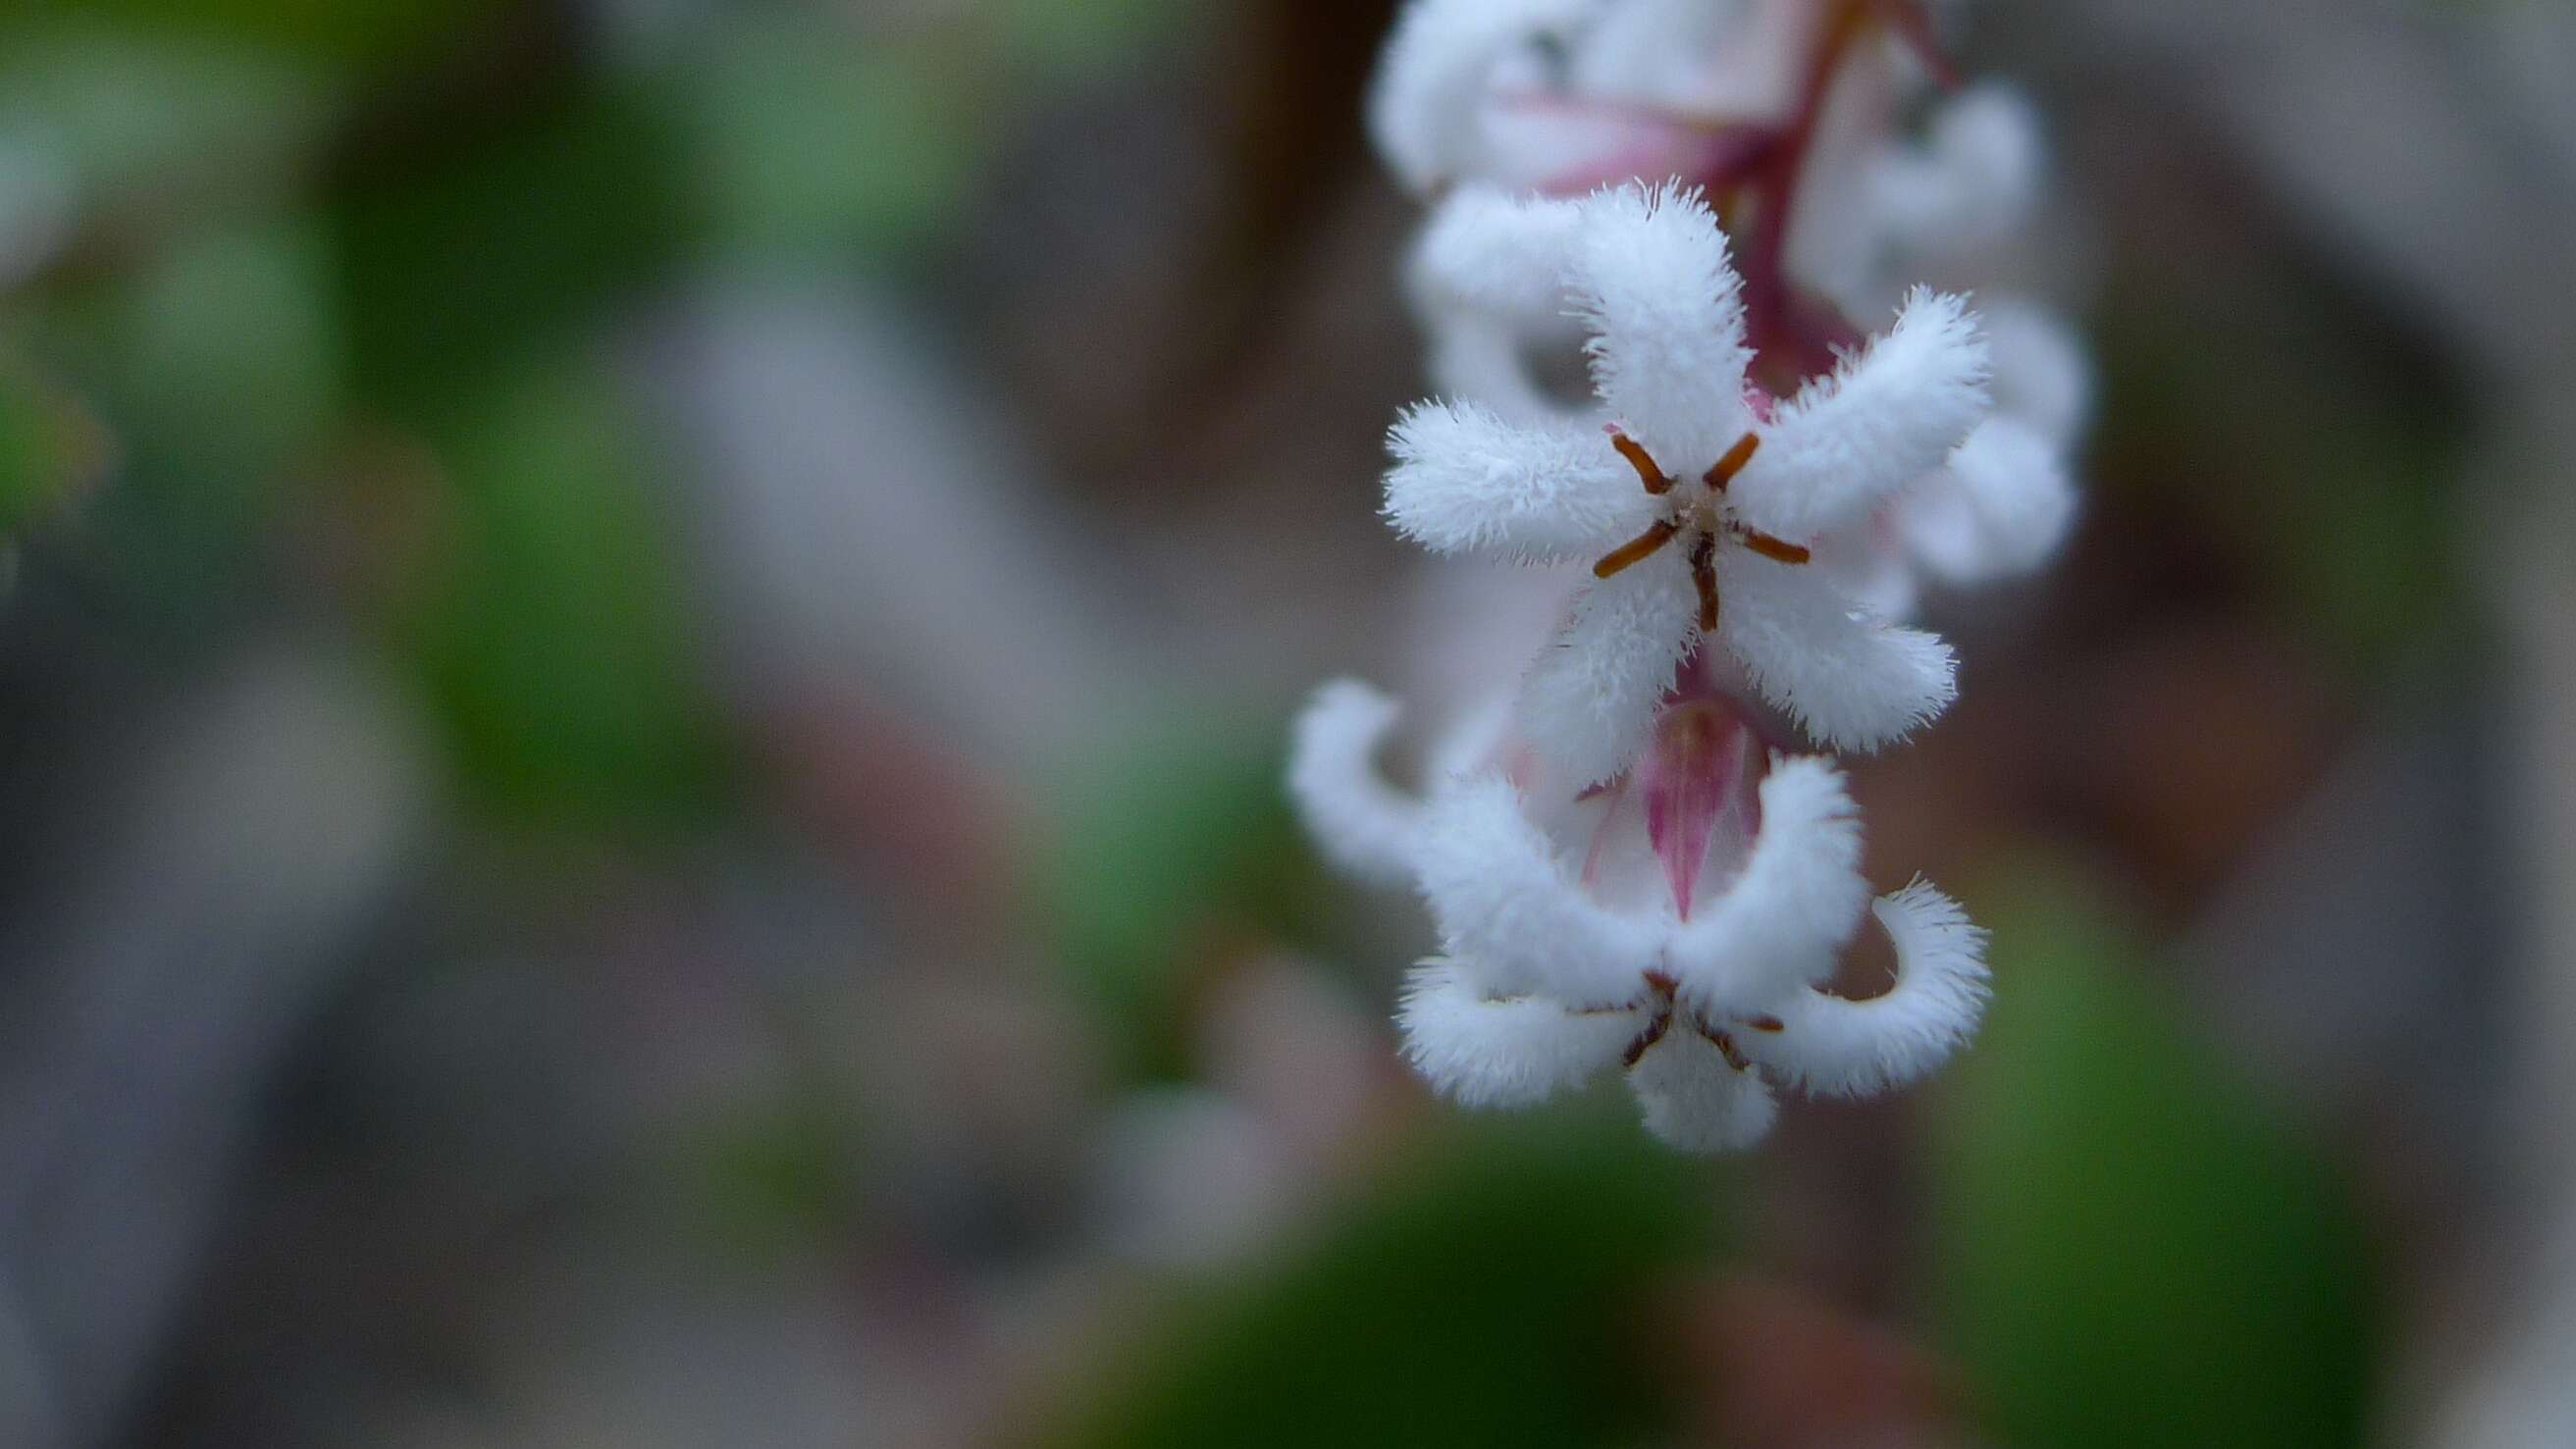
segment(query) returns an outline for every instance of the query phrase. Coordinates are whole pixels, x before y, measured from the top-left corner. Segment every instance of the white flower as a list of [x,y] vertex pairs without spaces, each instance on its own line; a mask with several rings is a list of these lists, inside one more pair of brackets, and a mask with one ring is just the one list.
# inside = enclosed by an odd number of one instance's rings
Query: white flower
[[2090,388],[2089,368],[2082,347],[2052,314],[2031,303],[2012,302],[1991,309],[1986,315],[1997,410],[1962,443],[1942,469],[1918,483],[1891,506],[1888,533],[1908,559],[1945,584],[1964,587],[2027,573],[2043,565],[2062,545],[2076,520],[2078,495],[2068,460],[2083,429]]
[[1602,0],[1416,0],[1398,17],[1367,99],[1369,133],[1401,181],[1416,193],[1428,193],[1460,177],[1480,174],[1500,159],[1486,137],[1487,109],[1497,86],[1497,72],[1516,59],[1536,64],[1530,50],[1539,38],[1572,26],[1602,9]]
[[[1972,1034],[1985,997],[1982,936],[1948,898],[1921,882],[1873,902],[1859,868],[1860,826],[1839,772],[1822,759],[1764,755],[1733,703],[1703,687],[1686,689],[1654,719],[1654,743],[1634,771],[1606,789],[1583,791],[1507,738],[1448,743],[1428,794],[1399,813],[1367,757],[1395,721],[1393,704],[1362,685],[1329,685],[1306,715],[1291,776],[1308,822],[1336,855],[1387,861],[1404,854],[1437,923],[1442,952],[1412,972],[1399,1014],[1407,1056],[1434,1086],[1468,1106],[1525,1106],[1621,1066],[1655,1135],[1691,1151],[1748,1147],[1771,1124],[1773,1083],[1831,1095],[1862,1096],[1918,1080]],[[1821,989],[1867,911],[1895,946],[1897,980],[1885,995],[1854,1001]]]
[[[1909,298],[1891,331],[1778,405],[1749,384],[1738,284],[1714,218],[1695,195],[1668,186],[1604,191],[1577,203],[1527,202],[1487,212],[1488,258],[1558,266],[1555,274],[1586,323],[1594,386],[1613,424],[1607,433],[1563,419],[1516,423],[1472,402],[1428,402],[1408,411],[1392,431],[1386,509],[1397,530],[1439,552],[1476,551],[1541,561],[1591,557],[1597,582],[1576,598],[1570,620],[1524,681],[1521,726],[1540,751],[1587,781],[1611,778],[1633,758],[1676,667],[1705,633],[1741,660],[1758,690],[1827,746],[1867,750],[1894,740],[1943,709],[1953,693],[1953,657],[1936,638],[1855,613],[1855,601],[1806,565],[1818,536],[1861,522],[1911,480],[1940,465],[1986,412],[1986,350],[1961,299],[1919,292]],[[1497,261],[1490,290],[1503,291],[1511,268]]]

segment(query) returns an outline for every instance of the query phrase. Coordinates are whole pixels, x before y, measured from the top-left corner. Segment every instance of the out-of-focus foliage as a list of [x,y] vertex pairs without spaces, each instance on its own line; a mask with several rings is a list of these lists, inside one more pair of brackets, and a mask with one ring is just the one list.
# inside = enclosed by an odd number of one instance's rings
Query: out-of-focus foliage
[[633,442],[639,430],[598,381],[571,369],[537,368],[523,384],[496,386],[451,449],[452,554],[403,636],[414,646],[467,775],[524,813],[598,822],[666,820],[705,804],[718,767],[709,711],[686,664],[682,598],[674,594],[651,489],[652,470]]
[[1189,713],[1129,736],[1066,796],[1057,847],[1046,871],[1051,921],[1064,960],[1133,1068],[1150,1075],[1171,1074],[1184,1065],[1178,1032],[1190,964],[1298,926],[1298,904],[1313,900],[1322,878],[1282,796],[1276,725],[1248,730]]
[[2370,1266],[2344,1180],[2178,1019],[2176,1005],[2149,985],[2115,907],[2055,869],[2039,865],[1980,912],[1996,931],[1997,998],[1985,1030],[1941,1098],[1938,1170],[1939,1273],[1949,1334],[2003,1443],[2019,1446],[2337,1445],[2362,1443],[2373,1339]]
[[1707,1251],[1713,1232],[1709,1175],[1611,1127],[1608,1113],[1561,1112],[1476,1127],[1423,1156],[1251,1285],[1177,1314],[1174,1327],[1142,1346],[1121,1388],[1079,1430],[1052,1442],[1064,1449],[1263,1449],[1321,1445],[1403,1445],[1410,1449],[1592,1449],[1651,1441],[1670,1404],[1651,1370],[1646,1309],[1664,1284]]
[[68,16],[162,31],[181,42],[243,42],[318,61],[357,66],[380,63],[452,40],[460,30],[500,9],[500,0],[27,0],[36,17]]

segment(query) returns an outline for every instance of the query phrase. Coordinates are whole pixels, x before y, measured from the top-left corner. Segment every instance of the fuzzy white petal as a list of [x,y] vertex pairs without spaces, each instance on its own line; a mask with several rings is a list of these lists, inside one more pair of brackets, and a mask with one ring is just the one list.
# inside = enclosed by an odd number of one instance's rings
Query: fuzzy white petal
[[1721,547],[1715,556],[1722,602],[1719,632],[1723,643],[1742,661],[1760,694],[1791,715],[1817,742],[1839,750],[1873,750],[1903,736],[1945,709],[1955,695],[1955,657],[1948,646],[1932,634],[1854,617],[1849,601],[1810,568],[1779,563],[1740,547]]
[[1795,542],[1860,521],[1905,485],[1938,466],[1984,416],[1988,407],[1988,349],[1963,298],[1918,289],[1909,296],[1892,330],[1826,377],[1809,382],[1762,430],[1761,446],[1728,491],[1733,512],[1753,527]]
[[1660,946],[1661,922],[1610,912],[1588,899],[1545,835],[1527,819],[1518,790],[1500,775],[1483,775],[1456,782],[1432,795],[1415,852],[1417,883],[1432,911],[1446,952],[1491,995],[1543,994],[1571,1007],[1621,1006],[1636,997]]
[[1537,997],[1489,998],[1469,975],[1452,963],[1434,960],[1410,972],[1397,1015],[1406,1057],[1436,1089],[1467,1107],[1515,1107],[1535,1104],[1618,1062],[1641,1027],[1636,1013],[1626,1010],[1577,1012]]
[[1431,401],[1408,408],[1391,430],[1388,444],[1396,462],[1385,477],[1385,514],[1399,533],[1437,552],[1481,551],[1541,559],[1591,557],[1641,530],[1661,510],[1599,431],[1564,422],[1515,425],[1479,404]]
[[1479,158],[1482,112],[1497,61],[1545,30],[1580,17],[1596,7],[1596,0],[1414,0],[1396,23],[1370,91],[1367,116],[1371,137],[1400,180],[1416,193],[1427,193],[1473,167]]
[[1408,282],[1417,301],[1431,309],[1469,308],[1526,319],[1560,316],[1568,310],[1566,273],[1582,223],[1581,205],[1571,201],[1519,195],[1492,185],[1462,186],[1439,203],[1426,224],[1408,270]]
[[1748,1056],[1813,1093],[1859,1097],[1919,1081],[1953,1055],[1974,1033],[1988,993],[1983,931],[1970,923],[1957,902],[1919,880],[1901,891],[1879,899],[1873,909],[1896,948],[1896,983],[1885,995],[1857,1001],[1807,990],[1776,1013],[1784,1027],[1779,1033],[1745,1033],[1739,1045]]
[[1629,1084],[1642,1109],[1645,1128],[1656,1137],[1680,1151],[1708,1154],[1742,1151],[1760,1142],[1769,1133],[1778,1111],[1768,1086],[1753,1073],[1737,1071],[1714,1044],[1678,1023],[1628,1073]]
[[1715,1019],[1760,1013],[1830,972],[1835,953],[1851,939],[1871,892],[1861,872],[1862,826],[1842,773],[1821,757],[1778,759],[1760,786],[1761,825],[1743,870],[1723,894],[1673,934],[1666,959],[1683,1000]]
[[1991,355],[1996,413],[2024,421],[2062,448],[2072,448],[2087,419],[2093,392],[2092,367],[2083,344],[2068,326],[2050,310],[2028,301],[2010,300],[1988,306],[1984,319]]
[[2055,446],[2035,429],[2014,417],[1989,418],[1952,456],[1949,467],[1902,504],[1898,523],[1908,548],[1935,574],[1951,584],[1967,584],[2026,572],[2042,564],[2064,541],[2075,515],[2076,493]]
[[1322,685],[1293,725],[1288,776],[1289,791],[1307,828],[1329,858],[1354,875],[1383,884],[1401,884],[1411,875],[1412,850],[1424,812],[1422,801],[1391,786],[1378,772],[1373,757],[1391,732],[1401,710],[1393,699],[1358,680],[1342,679]]
[[1568,623],[1532,664],[1523,682],[1520,706],[1521,734],[1545,757],[1585,785],[1607,780],[1626,768],[1647,741],[1655,709],[1696,633],[1697,598],[1684,549],[1675,543],[1609,579],[1591,583],[1574,599]]
[[1596,388],[1611,411],[1672,477],[1694,480],[1718,460],[1750,426],[1742,386],[1750,355],[1745,344],[1739,279],[1728,259],[1726,238],[1698,192],[1670,182],[1650,189],[1632,185],[1596,193],[1581,203],[1585,218],[1568,275],[1592,336],[1589,346]]
[[1888,153],[1872,168],[1869,194],[1890,239],[1900,246],[1941,256],[1957,256],[1994,244],[2024,223],[2037,195],[2044,166],[2041,126],[2030,102],[2010,87],[1988,82],[1961,93],[1934,113],[1921,146]]

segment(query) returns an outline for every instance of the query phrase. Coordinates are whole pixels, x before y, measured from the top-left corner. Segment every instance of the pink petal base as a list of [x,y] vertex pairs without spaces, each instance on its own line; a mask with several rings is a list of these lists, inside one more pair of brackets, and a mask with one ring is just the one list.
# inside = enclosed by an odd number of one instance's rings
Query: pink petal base
[[1678,914],[1688,920],[1696,883],[1721,823],[1728,826],[1740,844],[1749,841],[1756,824],[1755,778],[1748,765],[1757,758],[1753,732],[1728,704],[1715,698],[1675,699],[1658,717],[1652,742],[1636,768],[1635,779],[1650,843],[1662,862]]

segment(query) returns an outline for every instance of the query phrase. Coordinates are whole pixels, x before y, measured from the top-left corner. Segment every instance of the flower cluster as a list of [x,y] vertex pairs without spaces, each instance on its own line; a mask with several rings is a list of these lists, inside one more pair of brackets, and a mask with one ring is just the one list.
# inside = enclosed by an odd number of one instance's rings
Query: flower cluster
[[[1400,718],[1395,701],[1353,681],[1326,686],[1296,727],[1290,789],[1324,849],[1353,872],[1417,888],[1437,923],[1442,952],[1414,970],[1399,1014],[1408,1056],[1432,1083],[1467,1105],[1522,1105],[1619,1066],[1657,1136],[1691,1151],[1740,1149],[1769,1129],[1775,1085],[1862,1096],[1920,1079],[1972,1034],[1986,991],[1981,935],[1952,900],[1922,882],[1876,898],[1860,869],[1860,819],[1828,751],[1876,751],[1934,719],[1956,693],[1953,650],[1907,620],[1925,584],[1967,584],[2035,568],[2065,536],[2075,508],[2068,468],[2087,389],[2080,349],[2053,319],[2025,302],[1979,311],[1920,277],[1982,249],[2037,193],[2038,145],[2027,107],[1998,89],[1966,90],[1938,107],[1919,141],[1895,133],[1900,101],[1932,56],[1929,21],[1914,0],[1416,0],[1398,24],[1373,97],[1371,127],[1398,177],[1434,204],[1407,273],[1443,396],[1406,408],[1391,430],[1384,514],[1398,533],[1436,553],[1506,560],[1562,598],[1553,635],[1431,744],[1421,793],[1394,788],[1374,759]],[[1895,983],[1860,1000],[1828,990],[1843,951],[1871,918],[1894,946]],[[1552,384],[1550,356],[1583,358],[1588,396]]]

